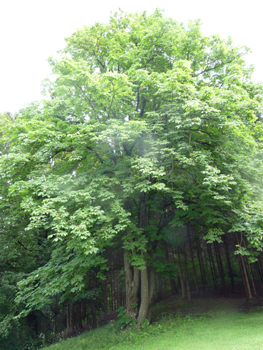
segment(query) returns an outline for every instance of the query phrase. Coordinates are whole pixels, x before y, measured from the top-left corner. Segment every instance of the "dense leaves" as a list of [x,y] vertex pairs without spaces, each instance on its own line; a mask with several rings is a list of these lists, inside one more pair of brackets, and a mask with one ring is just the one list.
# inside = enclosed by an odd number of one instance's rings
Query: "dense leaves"
[[22,110],[14,120],[1,117],[0,173],[1,209],[1,260],[3,281],[15,270],[25,273],[19,277],[16,314],[25,315],[55,301],[61,303],[77,296],[84,298],[91,272],[102,280],[108,272],[106,249],[113,246],[125,250],[132,266],[143,270],[152,268],[167,274],[167,267],[160,258],[170,237],[175,235],[176,229],[190,223],[199,232],[204,232],[208,241],[220,241],[220,237],[228,232],[243,232],[247,237],[252,258],[262,247],[262,212],[260,199],[262,175],[262,141],[263,133],[261,121],[262,87],[251,82],[252,68],[246,68],[243,56],[249,50],[233,46],[230,39],[224,41],[218,35],[203,37],[198,20],[190,23],[185,27],[157,11],[152,15],[141,14],[131,15],[120,12],[111,17],[108,24],[98,24],[78,30],[67,41],[67,46],[58,60],[49,58],[55,78],[42,84],[47,98]]

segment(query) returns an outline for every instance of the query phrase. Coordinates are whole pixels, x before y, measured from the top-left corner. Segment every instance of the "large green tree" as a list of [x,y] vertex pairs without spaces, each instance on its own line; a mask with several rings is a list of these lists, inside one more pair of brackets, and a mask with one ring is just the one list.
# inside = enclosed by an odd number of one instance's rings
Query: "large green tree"
[[[189,22],[186,27],[169,18],[165,18],[158,9],[153,15],[118,13],[111,17],[108,24],[99,23],[79,30],[67,39],[67,46],[58,60],[50,58],[55,79],[42,83],[47,99],[21,110],[16,120],[6,126],[2,136],[1,175],[1,188],[3,192],[3,205],[9,207],[8,224],[13,220],[15,225],[22,223],[20,235],[28,242],[45,232],[52,243],[52,253],[47,263],[42,264],[19,283],[17,301],[25,305],[24,314],[49,304],[56,294],[61,302],[73,295],[83,295],[92,269],[96,268],[97,276],[103,279],[107,271],[107,257],[105,252],[110,245],[118,245],[123,252],[126,287],[127,314],[138,318],[138,327],[146,317],[150,319],[155,272],[163,269],[160,258],[163,254],[167,236],[172,235],[175,227],[190,223],[202,228],[208,239],[213,239],[244,221],[253,203],[259,203],[257,186],[262,179],[262,127],[260,119],[262,99],[262,88],[251,81],[252,68],[247,68],[243,57],[247,49],[233,46],[230,39],[225,41],[216,35],[207,37],[202,34],[199,21]],[[257,232],[256,246],[260,249],[261,228],[251,225],[251,237]]]

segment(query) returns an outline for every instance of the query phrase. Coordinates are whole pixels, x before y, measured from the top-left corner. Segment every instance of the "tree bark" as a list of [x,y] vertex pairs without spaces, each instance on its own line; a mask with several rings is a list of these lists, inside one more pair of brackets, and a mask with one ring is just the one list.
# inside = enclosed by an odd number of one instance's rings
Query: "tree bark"
[[67,329],[69,329],[71,325],[70,322],[70,306],[68,303],[67,308]]
[[146,318],[150,302],[149,297],[149,291],[148,274],[148,270],[146,264],[145,265],[144,269],[141,270],[141,300],[137,322],[137,327],[139,328],[142,321]]
[[108,290],[107,281],[107,277],[104,282],[104,311],[106,315],[108,312]]
[[231,280],[231,284],[232,292],[235,293],[235,287],[233,273],[232,269],[231,264],[229,253],[228,247],[227,244],[226,238],[223,234],[223,241],[225,249],[226,256],[228,268],[229,274]]
[[128,251],[124,249],[124,266],[125,278],[126,300],[126,315],[135,318],[138,308],[138,304],[139,300],[138,296],[139,288],[139,270],[136,268],[131,266],[131,265],[128,259]]
[[247,258],[247,263],[249,270],[251,278],[252,286],[255,297],[257,296],[256,287],[255,288],[254,278],[252,270],[251,265],[248,260]]
[[188,267],[187,251],[187,247],[185,243],[184,246],[184,261],[185,273],[186,289],[188,302],[189,300],[191,303],[191,294],[190,283]]
[[147,269],[149,269],[148,273],[149,279],[149,295],[150,303],[148,309],[147,316],[146,316],[149,322],[151,322],[152,310],[152,306],[154,290],[155,282],[155,268],[151,266]]
[[76,304],[76,314],[77,328],[78,328],[82,329],[82,319],[81,308],[81,304],[80,302]]
[[194,276],[196,291],[198,294],[199,292],[199,288],[197,278],[195,266],[193,255],[191,240],[190,231],[189,224],[187,228],[189,244],[191,260],[192,261],[192,265]]
[[177,262],[179,270],[180,283],[181,287],[182,298],[184,298],[185,300],[186,296],[185,283],[184,281],[182,269],[180,257],[179,251],[177,254]]
[[152,301],[154,290],[154,283],[155,271],[153,267],[151,266],[147,266],[146,262],[145,261],[144,267],[145,268],[141,270],[140,276],[141,274],[141,298],[139,312],[137,320],[137,328],[140,328],[141,322],[143,322],[146,317],[150,323],[151,319],[151,311]]
[[262,291],[262,275],[260,269],[259,261],[258,260],[255,264],[255,268],[257,272],[259,282],[260,286],[260,290]]
[[[252,298],[251,290],[248,277],[246,268],[245,263],[243,257],[243,255],[239,254],[238,253],[238,257],[241,273],[245,290],[245,292],[247,300],[251,300]],[[236,245],[240,245],[239,239],[238,238],[238,234],[236,233],[235,235]]]
[[214,263],[212,251],[211,246],[208,242],[207,245],[207,249],[210,263],[210,267],[212,275],[215,290],[218,294],[217,281],[217,277]]
[[92,329],[98,328],[97,327],[97,323],[96,312],[96,308],[94,303],[93,303],[91,308],[92,310]]
[[[177,290],[176,286],[175,281],[174,279],[170,277],[169,280],[170,280],[171,292],[174,296],[176,294]],[[166,242],[165,244],[165,249],[166,259],[168,262],[168,263],[172,262],[170,261],[169,248],[167,246]]]
[[228,294],[227,293],[226,285],[225,280],[223,266],[220,251],[218,242],[214,241],[214,246],[216,254],[217,261],[219,273],[221,282],[221,287],[222,285],[224,295]]
[[242,266],[244,278],[244,282],[246,286],[247,292],[247,299],[250,300],[252,299],[252,295],[250,286],[247,272],[243,256],[241,255],[240,254],[240,258]]
[[201,259],[202,259],[200,255],[199,248],[197,248],[197,252],[199,264],[200,273],[202,282],[203,292],[205,295],[205,275],[204,273]]

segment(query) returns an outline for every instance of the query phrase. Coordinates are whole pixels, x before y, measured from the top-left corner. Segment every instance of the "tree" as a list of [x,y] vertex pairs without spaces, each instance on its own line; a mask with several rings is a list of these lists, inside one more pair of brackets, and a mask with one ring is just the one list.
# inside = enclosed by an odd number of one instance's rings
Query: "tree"
[[[162,259],[165,253],[165,247],[178,228],[190,224],[205,233],[208,240],[216,240],[224,233],[234,228],[257,199],[257,185],[262,179],[262,160],[261,153],[262,125],[258,119],[262,102],[262,87],[251,82],[252,68],[246,68],[243,58],[248,49],[233,46],[229,38],[226,42],[216,35],[209,37],[202,36],[199,21],[189,22],[186,27],[164,16],[157,9],[153,15],[117,13],[110,18],[109,24],[96,24],[77,31],[67,41],[67,45],[59,60],[49,58],[56,81],[45,81],[43,86],[47,99],[21,110],[16,120],[7,129],[2,137],[2,146],[8,142],[8,150],[1,155],[1,184],[5,204],[15,203],[17,214],[8,213],[8,219],[20,224],[21,217],[26,218],[22,231],[25,239],[38,236],[39,232],[45,232],[52,243],[52,252],[49,260],[28,274],[19,284],[17,302],[25,305],[21,316],[53,302],[55,295],[61,303],[73,297],[81,298],[87,291],[86,287],[92,272],[96,271],[97,278],[104,279],[108,268],[106,252],[109,247],[116,246],[123,251],[127,314],[137,318],[138,328],[146,316],[150,321],[155,273],[167,269]],[[250,231],[260,239],[261,233],[256,227]]]

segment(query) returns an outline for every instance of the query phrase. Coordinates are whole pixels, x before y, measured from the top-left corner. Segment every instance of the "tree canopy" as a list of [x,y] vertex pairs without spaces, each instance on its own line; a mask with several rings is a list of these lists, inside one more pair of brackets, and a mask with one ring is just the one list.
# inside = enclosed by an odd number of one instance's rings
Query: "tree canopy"
[[[217,35],[203,36],[200,21],[191,21],[185,26],[155,10],[153,15],[117,13],[111,17],[108,24],[98,23],[78,30],[66,39],[67,45],[58,58],[49,59],[55,78],[43,82],[44,99],[21,110],[15,119],[0,116],[1,128],[0,140],[1,252],[2,280],[17,272],[18,289],[15,307],[10,305],[9,312],[20,317],[51,304],[55,297],[59,304],[74,298],[90,297],[87,285],[91,275],[101,280],[107,276],[109,250],[113,247],[122,252],[125,281],[127,314],[132,316],[137,313],[138,326],[146,317],[150,319],[155,273],[167,270],[168,262],[164,263],[165,246],[173,245],[181,228],[191,225],[197,234],[202,233],[207,241],[221,241],[222,235],[232,232],[242,232],[248,241],[247,252],[253,260],[262,249],[262,205],[261,194],[262,172],[262,85],[253,83],[251,76],[253,69],[246,66],[244,58],[248,48],[233,46],[231,39],[223,40]],[[245,248],[240,246],[241,254]]]

